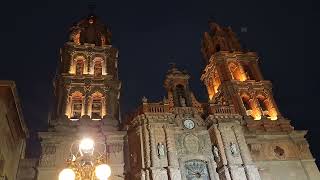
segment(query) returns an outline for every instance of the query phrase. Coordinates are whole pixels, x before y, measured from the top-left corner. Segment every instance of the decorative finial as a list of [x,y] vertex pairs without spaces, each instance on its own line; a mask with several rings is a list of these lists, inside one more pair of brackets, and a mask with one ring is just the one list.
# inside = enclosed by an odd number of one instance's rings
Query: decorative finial
[[142,101],[143,103],[147,103],[148,99],[144,96],[143,95]]

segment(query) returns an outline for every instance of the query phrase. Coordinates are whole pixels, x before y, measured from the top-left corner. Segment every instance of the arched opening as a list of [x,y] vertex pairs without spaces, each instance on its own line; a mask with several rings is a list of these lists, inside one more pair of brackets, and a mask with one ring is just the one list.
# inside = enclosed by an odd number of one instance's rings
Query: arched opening
[[276,120],[277,118],[277,112],[274,107],[270,99],[263,95],[259,94],[257,97],[257,99],[263,115],[272,120]]
[[76,75],[81,76],[83,74],[84,68],[84,61],[81,59],[80,59],[76,61],[75,72],[76,70]]
[[103,116],[105,113],[103,112],[104,108],[103,107],[104,105],[103,100],[104,100],[103,96],[100,92],[96,92],[92,94],[91,112],[91,119],[94,120],[101,120]]
[[80,31],[79,31],[75,32],[75,33],[73,37],[73,42],[78,45],[80,45]]
[[101,77],[102,75],[102,61],[95,61],[94,66],[94,76],[97,77]]
[[221,48],[219,44],[218,43],[215,47],[215,52],[220,52]]
[[101,44],[102,46],[106,45],[106,37],[102,35],[101,38]]
[[211,76],[208,80],[207,85],[207,89],[210,101],[211,99],[212,101],[212,99],[216,92],[215,91],[214,85],[212,77]]
[[213,80],[214,88],[215,93],[219,92],[218,91],[219,85],[220,87],[221,82],[217,69],[215,69],[214,72],[214,80],[213,78],[214,82]]
[[187,106],[187,102],[185,88],[183,85],[180,84],[176,86],[176,93],[178,100],[178,106],[182,107],[186,107]]
[[242,102],[247,116],[251,116],[255,119],[253,120],[260,120],[261,118],[261,113],[254,100],[255,99],[249,98],[251,97],[247,94],[242,94],[241,97]]
[[247,95],[245,94],[241,96],[242,102],[245,109],[247,113],[247,115],[251,115],[252,108],[250,102],[250,97]]
[[83,98],[84,100],[83,94],[78,91],[77,91],[73,93],[72,92],[71,99],[71,115],[70,119],[73,120],[77,120],[82,116],[83,112]]
[[243,64],[242,66],[244,70],[246,77],[246,78],[250,80],[251,78],[251,80],[255,80],[255,78],[253,74],[250,66],[249,65]]
[[242,67],[237,63],[237,64],[233,62],[230,62],[228,65],[229,70],[231,74],[232,78],[233,79],[241,81],[245,81],[247,79],[244,72],[243,71]]

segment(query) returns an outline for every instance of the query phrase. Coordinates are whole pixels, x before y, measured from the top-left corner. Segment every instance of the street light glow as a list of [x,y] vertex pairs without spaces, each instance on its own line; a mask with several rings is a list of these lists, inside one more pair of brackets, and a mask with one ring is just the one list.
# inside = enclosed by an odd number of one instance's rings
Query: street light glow
[[59,174],[59,180],[75,180],[75,174],[73,170],[68,168],[66,168],[62,170]]
[[96,167],[95,171],[97,178],[98,176],[99,180],[108,180],[108,179],[111,175],[111,170],[110,166],[109,166],[106,164],[102,164],[97,166]]
[[79,145],[79,151],[82,153],[80,154],[92,153],[94,149],[94,141],[92,139],[88,138],[83,138],[85,139],[82,139]]

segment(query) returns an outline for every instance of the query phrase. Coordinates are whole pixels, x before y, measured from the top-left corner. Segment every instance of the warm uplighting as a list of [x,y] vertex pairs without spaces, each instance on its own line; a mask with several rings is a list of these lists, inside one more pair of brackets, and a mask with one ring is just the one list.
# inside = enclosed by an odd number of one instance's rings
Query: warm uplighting
[[59,180],[75,180],[75,174],[73,170],[68,168],[64,169],[59,173]]
[[92,154],[94,149],[94,141],[92,139],[88,138],[84,138],[83,141],[82,139],[79,145],[79,150],[82,155],[85,154]]
[[100,179],[98,180],[107,180],[111,175],[111,170],[110,166],[109,166],[106,164],[100,164],[102,165],[98,165],[95,170],[95,172],[96,176]]

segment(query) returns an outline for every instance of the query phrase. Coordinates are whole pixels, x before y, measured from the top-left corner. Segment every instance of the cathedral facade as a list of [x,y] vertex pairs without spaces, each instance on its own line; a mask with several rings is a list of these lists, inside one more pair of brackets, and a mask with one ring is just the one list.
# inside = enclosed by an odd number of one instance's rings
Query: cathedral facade
[[174,66],[167,71],[164,80],[164,86],[168,95],[159,102],[150,102],[147,98],[143,98],[140,107],[121,122],[120,117],[119,103],[121,84],[118,75],[118,50],[111,45],[111,31],[95,16],[91,15],[72,26],[70,30],[69,39],[61,49],[60,53],[61,57],[54,83],[55,104],[51,115],[48,132],[38,132],[41,139],[42,152],[37,169],[37,180],[57,180],[59,171],[65,167],[73,143],[84,137],[92,137],[96,141],[105,145],[106,149],[104,156],[107,163],[111,168],[112,174],[109,180],[131,179],[150,180],[269,180],[283,179],[312,180],[320,179],[319,171],[310,152],[308,143],[305,138],[306,131],[297,131],[290,125],[290,121],[281,115],[272,94],[272,85],[270,81],[264,79],[259,68],[257,53],[243,50],[233,31],[229,28],[222,27],[214,23],[210,23],[210,32],[204,33],[201,50],[205,61],[205,65],[201,79],[207,88],[208,96],[208,102],[199,102],[189,86],[190,75]]

